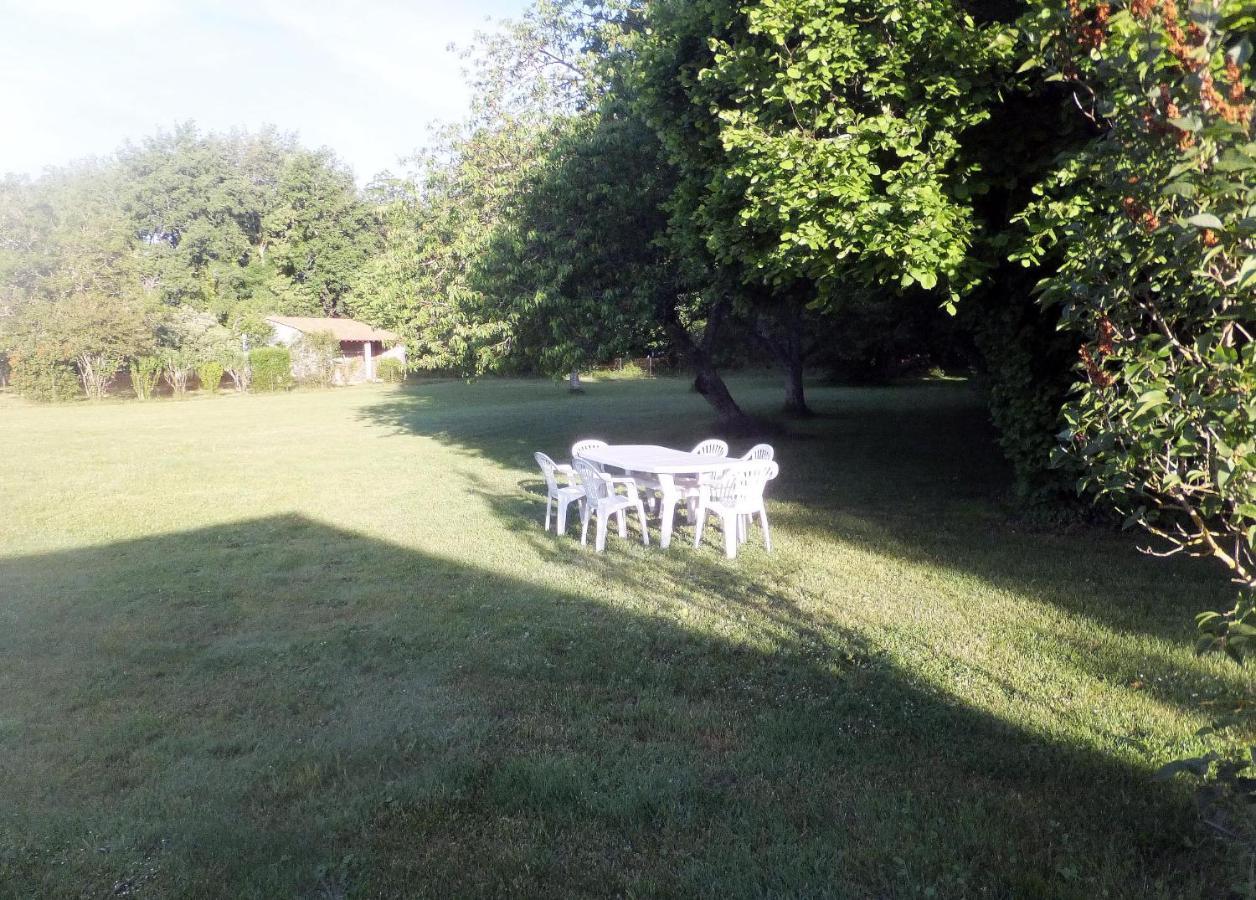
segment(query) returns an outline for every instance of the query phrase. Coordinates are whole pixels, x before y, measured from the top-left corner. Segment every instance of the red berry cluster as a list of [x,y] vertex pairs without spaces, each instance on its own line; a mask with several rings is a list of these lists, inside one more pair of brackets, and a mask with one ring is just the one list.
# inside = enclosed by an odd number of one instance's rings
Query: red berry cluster
[[1139,223],[1149,232],[1155,231],[1160,225],[1160,221],[1157,215],[1151,210],[1147,208],[1133,196],[1125,196],[1122,201],[1123,212],[1130,221]]

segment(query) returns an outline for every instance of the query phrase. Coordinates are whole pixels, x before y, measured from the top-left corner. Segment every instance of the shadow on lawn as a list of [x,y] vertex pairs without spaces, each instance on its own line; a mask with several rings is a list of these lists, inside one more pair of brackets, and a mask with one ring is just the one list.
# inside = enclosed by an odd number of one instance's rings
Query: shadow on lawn
[[[602,601],[625,569],[609,555],[567,557],[572,587],[559,591],[341,531],[297,516],[278,517],[0,563],[0,684],[0,882],[19,895],[98,894],[124,890],[155,896],[638,895],[776,896],[937,894],[1186,896],[1201,890],[1200,859],[1183,855],[1193,811],[1183,794],[1111,759],[1021,730],[920,684],[851,632],[815,627],[783,591],[752,579],[727,579],[723,565],[697,557],[638,586],[640,611]],[[711,616],[690,628],[648,603],[669,593]],[[530,542],[539,554],[556,553],[557,543],[536,531]],[[747,616],[758,623],[746,639],[735,637]]]
[[[818,419],[791,423],[790,433],[773,439],[783,471],[770,488],[770,500],[779,501],[773,520],[785,541],[792,534],[861,547],[909,565],[921,563],[975,576],[992,585],[1045,602],[1118,633],[1144,634],[1168,643],[1185,644],[1192,640],[1191,617],[1201,609],[1227,607],[1234,592],[1218,569],[1199,561],[1150,559],[1137,553],[1134,537],[1099,528],[1079,528],[1069,533],[1025,528],[1004,507],[1011,480],[980,397],[966,384],[923,384],[918,386],[877,389],[810,388]],[[365,421],[404,433],[425,435],[513,469],[533,473],[532,453],[539,448],[562,460],[574,439],[595,435],[616,442],[655,442],[683,448],[708,435],[712,427],[704,402],[678,380],[598,386],[602,394],[559,402],[544,382],[508,382],[412,389],[364,410]],[[734,387],[750,413],[765,417],[778,401],[776,382],[748,378]],[[521,522],[539,514],[523,496],[502,509],[508,522]],[[1134,660],[1108,676],[1128,680],[1140,677]],[[1155,681],[1168,686],[1172,673],[1156,672]],[[749,442],[732,442],[737,453]]]

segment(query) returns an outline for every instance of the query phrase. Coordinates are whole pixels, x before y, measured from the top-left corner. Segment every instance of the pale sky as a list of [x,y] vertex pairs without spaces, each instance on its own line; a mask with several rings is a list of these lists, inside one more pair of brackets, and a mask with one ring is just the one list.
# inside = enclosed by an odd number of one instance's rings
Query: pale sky
[[37,175],[44,167],[111,152],[128,139],[136,140],[191,118],[204,130],[255,129],[267,124],[298,133],[302,145],[331,147],[352,167],[360,183],[427,143],[429,123],[461,118],[469,98],[461,75],[462,61],[446,49],[451,42],[463,47],[492,21],[520,15],[526,0],[111,0],[0,0],[0,171]]

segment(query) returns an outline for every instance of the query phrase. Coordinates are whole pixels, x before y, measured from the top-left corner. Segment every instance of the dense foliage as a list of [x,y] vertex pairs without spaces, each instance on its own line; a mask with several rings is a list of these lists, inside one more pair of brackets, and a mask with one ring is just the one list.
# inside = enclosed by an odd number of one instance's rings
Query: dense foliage
[[252,386],[256,390],[266,392],[285,390],[293,384],[291,352],[285,347],[261,347],[250,351],[248,355]]
[[[1255,20],[1247,4],[1219,2],[1179,9],[1174,1],[1133,0],[1128,6],[1041,6],[1025,23],[1053,74],[1074,86],[1080,109],[1102,129],[1104,135],[1067,159],[1045,188],[1045,196],[1024,216],[1036,236],[1031,252],[1059,244],[1064,254],[1058,273],[1041,284],[1044,302],[1058,306],[1064,326],[1079,334],[1076,392],[1065,410],[1064,453],[1082,465],[1081,487],[1119,507],[1135,523],[1163,540],[1163,551],[1206,555],[1223,563],[1247,593],[1256,587],[1256,345],[1252,340],[1256,259],[1252,242],[1256,192],[1256,144],[1251,143],[1251,44],[1246,34]],[[1249,640],[1250,592],[1230,615],[1206,615],[1204,642],[1240,656]]]

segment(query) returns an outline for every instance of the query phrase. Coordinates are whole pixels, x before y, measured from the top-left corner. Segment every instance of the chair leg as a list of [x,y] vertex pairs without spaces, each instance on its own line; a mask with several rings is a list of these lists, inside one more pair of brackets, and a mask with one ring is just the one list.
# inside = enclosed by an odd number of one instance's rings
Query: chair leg
[[725,546],[725,553],[727,558],[735,559],[738,545],[737,532],[736,514],[730,513],[723,516],[723,526]]
[[695,524],[695,536],[694,545],[698,549],[701,545],[706,517],[706,510],[705,506],[699,506],[694,524]]
[[556,502],[558,507],[556,515],[556,532],[562,535],[566,535],[566,526],[567,514],[570,502],[559,499]]
[[637,503],[637,510],[640,522],[643,545],[649,546],[647,523],[645,509],[642,503]]
[[759,513],[760,524],[763,533],[765,548],[769,553],[771,550],[771,541],[768,520],[766,514],[766,509],[761,507]]
[[587,546],[587,535],[590,517],[590,508],[586,503],[581,510],[582,527],[581,536],[581,542],[582,546]]
[[627,538],[627,532],[626,515],[623,508],[621,508],[616,512],[617,519],[618,533],[621,538]]
[[551,507],[555,501],[556,498],[552,495],[547,495],[544,525],[545,530],[548,532],[550,527]]
[[605,550],[608,526],[608,517],[599,512],[597,519],[595,547],[596,552],[602,553]]

